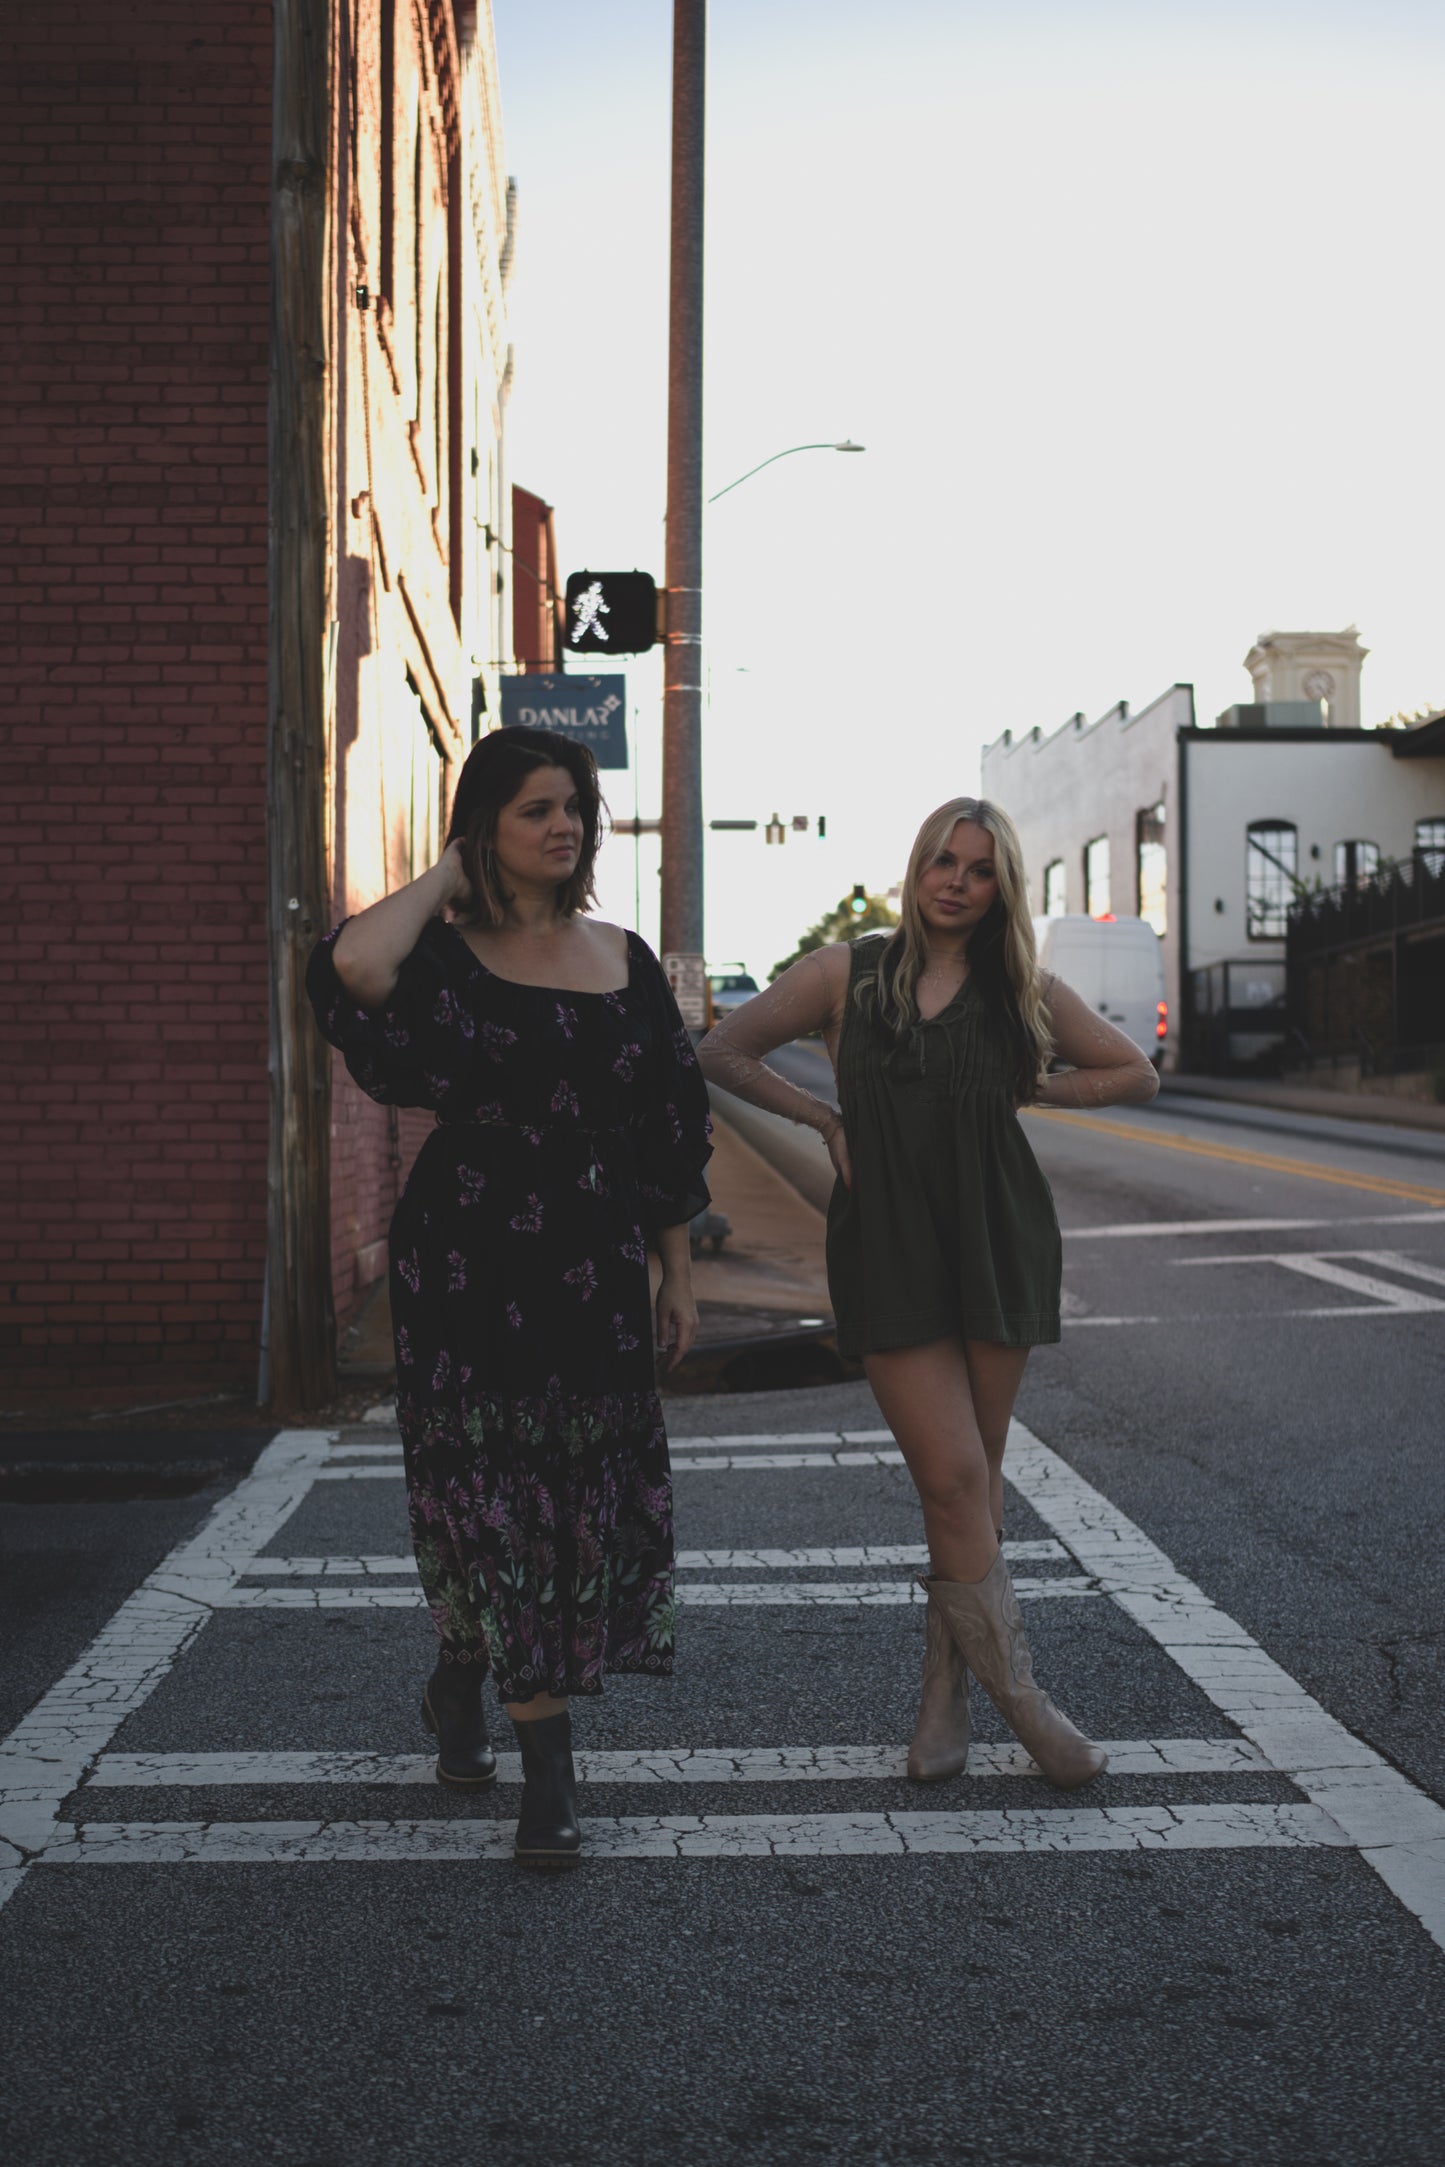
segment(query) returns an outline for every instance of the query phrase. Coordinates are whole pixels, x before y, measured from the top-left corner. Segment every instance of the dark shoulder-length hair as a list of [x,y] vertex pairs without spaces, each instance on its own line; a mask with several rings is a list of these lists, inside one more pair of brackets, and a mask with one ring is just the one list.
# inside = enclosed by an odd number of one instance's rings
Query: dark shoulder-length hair
[[474,897],[468,916],[483,927],[501,924],[509,897],[502,885],[493,850],[500,811],[520,794],[529,776],[541,767],[558,766],[569,772],[576,787],[584,830],[582,849],[572,876],[559,886],[559,910],[564,917],[589,910],[595,902],[594,871],[604,812],[596,762],[590,749],[560,732],[515,726],[490,732],[474,747],[459,776],[446,841],[461,840],[463,866]]

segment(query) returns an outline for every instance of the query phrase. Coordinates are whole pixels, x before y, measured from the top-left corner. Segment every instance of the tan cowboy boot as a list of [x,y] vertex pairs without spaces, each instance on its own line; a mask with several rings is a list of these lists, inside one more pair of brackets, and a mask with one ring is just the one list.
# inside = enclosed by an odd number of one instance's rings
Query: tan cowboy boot
[[907,1763],[908,1778],[922,1782],[935,1781],[961,1773],[966,1767],[970,1739],[969,1678],[943,1611],[926,1578],[918,1581],[928,1595],[925,1647],[919,1711]]
[[1070,1790],[1091,1781],[1108,1765],[1105,1751],[1085,1738],[1034,1681],[1030,1651],[1024,1634],[1022,1615],[1007,1566],[1000,1552],[986,1578],[975,1584],[947,1582],[931,1577],[927,1580],[931,1606],[936,1599],[960,1654],[1003,1717],[1050,1783]]

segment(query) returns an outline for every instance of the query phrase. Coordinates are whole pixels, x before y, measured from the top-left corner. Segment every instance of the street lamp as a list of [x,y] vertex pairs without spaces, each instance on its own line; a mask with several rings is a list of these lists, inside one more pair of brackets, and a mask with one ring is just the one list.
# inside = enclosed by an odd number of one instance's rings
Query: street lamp
[[709,504],[715,502],[768,465],[784,457],[800,452],[815,449],[826,449],[844,453],[861,453],[867,448],[850,440],[838,442],[826,442],[810,443],[787,448],[769,457],[731,482],[706,500]]

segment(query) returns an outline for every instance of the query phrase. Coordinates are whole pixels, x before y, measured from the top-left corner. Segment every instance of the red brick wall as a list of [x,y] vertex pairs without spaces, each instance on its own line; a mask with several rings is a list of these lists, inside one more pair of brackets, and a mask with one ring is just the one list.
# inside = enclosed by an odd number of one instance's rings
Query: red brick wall
[[258,0],[58,0],[8,9],[0,49],[0,261],[11,337],[0,453],[5,513],[0,641],[19,655],[0,779],[0,885],[14,934],[0,967],[0,1041],[19,1069],[9,1087],[3,1145],[14,1199],[0,1223],[0,1390],[11,1407],[69,1390],[80,1401],[156,1397],[254,1382],[262,1285],[267,1127],[264,776],[266,705],[266,445],[271,7]]

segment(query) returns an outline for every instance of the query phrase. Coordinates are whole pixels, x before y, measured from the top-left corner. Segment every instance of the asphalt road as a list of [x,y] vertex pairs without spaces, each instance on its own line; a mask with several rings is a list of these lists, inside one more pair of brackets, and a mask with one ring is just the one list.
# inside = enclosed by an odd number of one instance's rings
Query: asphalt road
[[394,1439],[383,1426],[274,1442],[246,1479],[190,1500],[88,1507],[67,1544],[61,1507],[0,1507],[4,1543],[73,1588],[85,1631],[171,1545],[170,1560],[66,1679],[80,1631],[52,1601],[55,1657],[47,1678],[33,1634],[5,1706],[30,1712],[8,1745],[2,1834],[19,1843],[0,1926],[9,2152],[21,2162],[512,2162],[1128,2162],[1144,2167],[1372,2167],[1436,2159],[1442,2122],[1445,1875],[1440,1448],[1445,1377],[1445,1156],[1432,1142],[1169,1101],[1140,1112],[1028,1118],[1065,1227],[1066,1332],[1026,1378],[1006,1518],[1041,1674],[1063,1706],[1116,1751],[1100,1783],[1065,1801],[1010,1758],[998,1720],[975,1698],[982,1749],[966,1778],[919,1792],[900,1775],[921,1648],[922,1610],[901,1601],[919,1534],[915,1500],[864,1387],[672,1404],[682,1590],[676,1679],[617,1682],[577,1715],[594,1856],[571,1877],[528,1877],[504,1856],[517,1789],[460,1801],[432,1786],[414,1712],[430,1632],[412,1597]]

